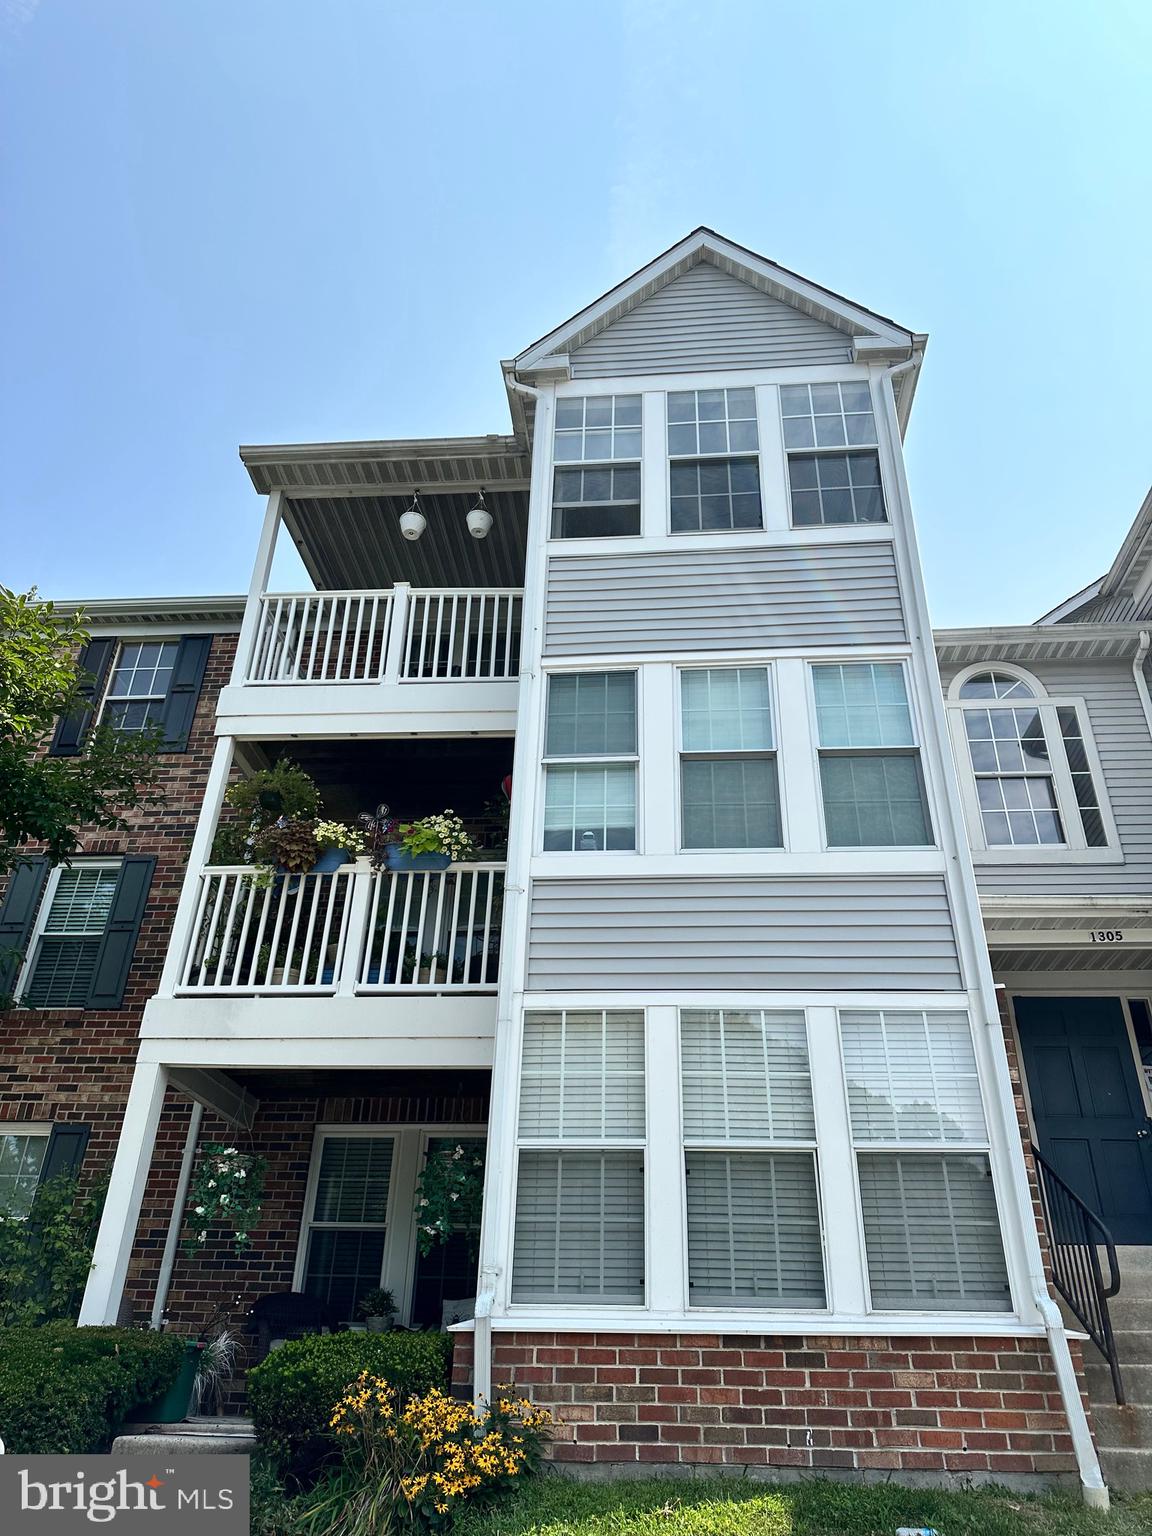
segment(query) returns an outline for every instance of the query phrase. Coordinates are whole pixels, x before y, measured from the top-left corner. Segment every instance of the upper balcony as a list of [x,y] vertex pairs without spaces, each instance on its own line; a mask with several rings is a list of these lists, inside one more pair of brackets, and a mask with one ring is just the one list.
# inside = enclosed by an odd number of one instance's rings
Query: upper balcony
[[[219,695],[219,730],[236,736],[324,737],[406,734],[501,734],[515,728],[530,460],[517,438],[489,438],[242,449],[254,485],[270,497],[232,683]],[[470,531],[468,517],[482,493],[492,524],[480,538]],[[400,527],[416,496],[424,526],[416,538]]]

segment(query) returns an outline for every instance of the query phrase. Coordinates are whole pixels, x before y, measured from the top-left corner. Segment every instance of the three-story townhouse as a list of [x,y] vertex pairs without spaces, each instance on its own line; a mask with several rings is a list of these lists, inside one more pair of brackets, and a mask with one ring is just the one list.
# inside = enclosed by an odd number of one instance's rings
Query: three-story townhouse
[[[141,1046],[81,1321],[107,1321],[139,1264],[137,1228],[172,1203],[152,1165],[175,1100],[195,1103],[181,1181],[202,1138],[224,1134],[267,1160],[270,1196],[248,1253],[168,1258],[150,1304],[184,1321],[222,1287],[305,1291],[346,1320],[371,1285],[393,1289],[403,1322],[435,1324],[457,1312],[457,1381],[482,1396],[512,1377],[564,1419],[555,1457],[569,1464],[693,1464],[1032,1481],[1076,1475],[1090,1500],[1106,1500],[1079,1392],[1078,1355],[1047,1289],[925,603],[901,447],[926,339],[702,228],[506,364],[512,436],[241,450],[267,509],[231,682],[220,695],[217,746],[163,976],[143,1020]],[[328,808],[345,816],[383,803],[404,820],[450,807],[478,828],[512,776],[508,848],[439,870],[351,866],[287,878],[209,862],[229,776],[288,755],[315,775]],[[465,1234],[420,1254],[417,1184],[429,1158],[485,1144],[486,1170],[478,1264]],[[301,593],[268,590],[276,540],[288,535],[313,585]]]

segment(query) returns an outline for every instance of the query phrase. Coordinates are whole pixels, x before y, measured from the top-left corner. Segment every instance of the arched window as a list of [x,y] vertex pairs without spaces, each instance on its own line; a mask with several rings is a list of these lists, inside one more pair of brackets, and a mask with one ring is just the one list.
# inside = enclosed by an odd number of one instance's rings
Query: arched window
[[959,697],[965,700],[996,699],[1030,699],[1036,696],[1034,688],[1022,678],[1005,672],[990,670],[973,674],[962,683],[959,692]]

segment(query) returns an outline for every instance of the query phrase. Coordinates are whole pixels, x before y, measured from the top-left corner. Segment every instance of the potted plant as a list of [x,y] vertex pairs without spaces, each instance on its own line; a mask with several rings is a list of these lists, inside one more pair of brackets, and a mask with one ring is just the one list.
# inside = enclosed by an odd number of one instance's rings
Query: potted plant
[[366,850],[366,840],[363,832],[340,821],[320,819],[315,822],[313,828],[314,839],[320,853],[313,867],[314,872],[326,872],[339,868],[345,863],[364,854]]
[[385,1332],[390,1330],[393,1326],[397,1308],[392,1293],[386,1289],[377,1286],[366,1292],[359,1302],[358,1312],[364,1319],[368,1332]]
[[461,818],[450,808],[441,813],[434,814],[401,826],[399,842],[390,844],[387,850],[387,867],[394,870],[441,870],[470,854],[474,846]]
[[273,767],[259,770],[229,786],[225,796],[225,805],[236,816],[218,826],[211,855],[214,864],[251,863],[258,834],[279,822],[310,821],[320,812],[320,798],[314,779],[287,757],[280,759]]
[[281,818],[276,823],[259,831],[253,839],[253,849],[262,864],[275,865],[283,872],[295,875],[309,873],[327,873],[339,868],[352,857],[364,851],[365,841],[361,833],[338,821]]
[[447,971],[449,956],[443,952],[421,952],[413,941],[405,945],[403,957],[401,979],[409,984],[425,985],[431,983],[434,966],[438,980],[447,981],[448,977]]
[[429,1156],[417,1182],[415,1212],[417,1227],[417,1243],[421,1254],[426,1256],[457,1232],[463,1232],[473,1256],[477,1252],[483,1195],[484,1155],[482,1150],[458,1144],[452,1149],[439,1151]]
[[260,1219],[267,1162],[263,1156],[242,1152],[238,1147],[209,1143],[204,1148],[202,1159],[194,1175],[188,1197],[187,1218],[191,1231],[185,1245],[186,1252],[192,1257],[209,1241],[209,1228],[215,1225],[231,1227],[236,1251],[242,1253],[249,1249],[249,1233]]

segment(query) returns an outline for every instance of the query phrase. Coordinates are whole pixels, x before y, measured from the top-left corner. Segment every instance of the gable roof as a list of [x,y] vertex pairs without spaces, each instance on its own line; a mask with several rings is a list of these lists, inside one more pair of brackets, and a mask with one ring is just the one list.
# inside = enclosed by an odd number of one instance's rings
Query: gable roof
[[1110,568],[1104,575],[1063,601],[1036,621],[1040,624],[1112,619],[1121,621],[1146,617],[1152,608],[1152,489],[1150,489],[1124,539]]
[[854,337],[868,337],[885,342],[894,350],[909,350],[918,338],[911,330],[731,241],[703,225],[518,354],[514,361],[518,372],[531,372],[542,366],[552,368],[563,353],[579,347],[699,263],[708,262],[750,286]]

